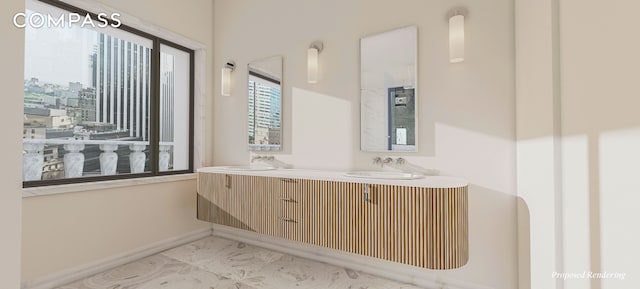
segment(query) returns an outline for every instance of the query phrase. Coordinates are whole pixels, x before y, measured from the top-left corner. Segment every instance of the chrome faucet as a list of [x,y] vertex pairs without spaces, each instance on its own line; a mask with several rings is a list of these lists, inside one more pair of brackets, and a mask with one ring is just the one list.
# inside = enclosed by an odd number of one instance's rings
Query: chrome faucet
[[384,165],[381,157],[377,156],[379,157],[374,157],[373,160],[373,164],[377,165],[381,165],[381,167]]
[[403,165],[407,162],[406,161],[404,158],[400,157],[396,159],[396,165]]
[[257,160],[263,160],[264,157],[262,156],[256,155],[251,158],[251,163],[255,162]]
[[383,159],[382,158],[378,156],[373,158],[373,164],[378,165],[379,165],[382,167],[384,167],[384,165],[389,165],[394,163],[393,158],[389,157],[387,157]]

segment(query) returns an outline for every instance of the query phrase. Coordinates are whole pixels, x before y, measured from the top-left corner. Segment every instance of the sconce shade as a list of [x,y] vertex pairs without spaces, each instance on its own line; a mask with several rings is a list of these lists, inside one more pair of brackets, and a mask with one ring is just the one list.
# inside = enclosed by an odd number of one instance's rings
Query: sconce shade
[[231,94],[231,73],[235,68],[235,64],[232,60],[231,62],[227,62],[223,68],[221,70],[221,94],[224,96],[230,96]]
[[231,70],[232,69],[224,67],[226,68],[222,68],[221,88],[221,94],[224,96],[230,96],[230,92],[231,82],[230,77],[231,79]]
[[318,81],[318,56],[319,52],[317,48],[315,47],[310,47],[307,51],[307,56],[308,64],[307,62],[308,70],[307,74],[308,78],[308,83],[317,83]]
[[465,45],[464,22],[464,15],[455,15],[449,19],[449,54],[451,63],[458,63],[464,61]]

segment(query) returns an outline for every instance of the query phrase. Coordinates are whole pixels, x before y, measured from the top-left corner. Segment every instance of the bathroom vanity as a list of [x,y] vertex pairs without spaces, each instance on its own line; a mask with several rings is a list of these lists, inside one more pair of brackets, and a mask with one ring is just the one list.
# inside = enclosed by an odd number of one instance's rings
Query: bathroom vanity
[[428,176],[422,179],[406,180],[371,179],[348,177],[339,172],[301,170],[245,171],[211,167],[198,170],[198,219],[251,232],[363,255],[430,269],[449,269],[461,267],[468,261],[468,216],[467,183],[461,179],[439,176]]

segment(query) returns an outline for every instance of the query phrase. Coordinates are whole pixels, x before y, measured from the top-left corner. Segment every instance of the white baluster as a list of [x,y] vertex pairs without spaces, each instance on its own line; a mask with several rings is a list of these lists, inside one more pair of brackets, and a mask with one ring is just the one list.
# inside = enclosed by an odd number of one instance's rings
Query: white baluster
[[132,152],[129,154],[130,162],[130,167],[131,173],[140,173],[144,172],[146,157],[145,153],[143,151],[146,147],[146,145],[140,144],[131,144],[129,147]]
[[170,145],[159,145],[159,170],[162,171],[167,171],[169,167],[170,155],[169,151],[170,149]]
[[64,148],[66,152],[64,156],[64,162],[65,178],[73,178],[82,177],[83,172],[84,160],[84,154],[79,152],[85,149],[85,144],[65,144]]
[[118,149],[118,144],[102,144],[98,146],[103,152],[99,155],[101,175],[115,175],[116,173],[118,157],[117,153],[113,152]]
[[43,167],[44,159],[42,152],[44,148],[44,143],[23,143],[23,149],[25,152],[23,155],[23,181],[28,181],[41,180]]

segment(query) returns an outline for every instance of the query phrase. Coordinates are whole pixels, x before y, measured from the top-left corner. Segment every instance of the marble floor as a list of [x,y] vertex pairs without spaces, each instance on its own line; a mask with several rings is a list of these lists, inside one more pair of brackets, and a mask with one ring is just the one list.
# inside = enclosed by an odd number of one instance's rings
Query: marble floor
[[278,252],[219,237],[208,237],[119,267],[58,288],[63,289],[192,289],[252,289],[272,288],[276,289],[295,288],[346,288],[361,289],[368,288],[403,289],[418,289],[418,287],[393,281],[368,274]]

